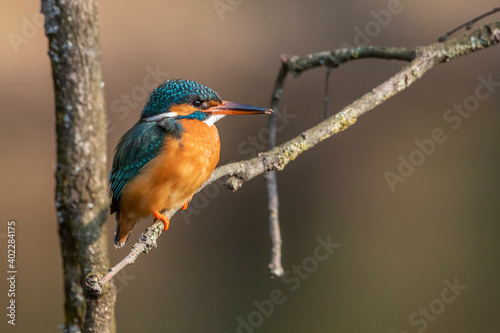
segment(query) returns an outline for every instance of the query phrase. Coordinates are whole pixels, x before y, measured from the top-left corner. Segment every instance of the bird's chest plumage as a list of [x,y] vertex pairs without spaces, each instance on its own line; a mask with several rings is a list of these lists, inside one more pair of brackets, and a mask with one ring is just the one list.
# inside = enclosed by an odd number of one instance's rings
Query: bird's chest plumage
[[135,178],[123,189],[122,206],[126,209],[123,213],[136,218],[149,216],[152,211],[177,208],[192,197],[195,192],[210,176],[219,161],[220,151],[220,142],[218,132],[215,126],[208,126],[199,120],[181,120],[183,130],[180,139],[168,134],[164,141],[161,153],[147,164]]

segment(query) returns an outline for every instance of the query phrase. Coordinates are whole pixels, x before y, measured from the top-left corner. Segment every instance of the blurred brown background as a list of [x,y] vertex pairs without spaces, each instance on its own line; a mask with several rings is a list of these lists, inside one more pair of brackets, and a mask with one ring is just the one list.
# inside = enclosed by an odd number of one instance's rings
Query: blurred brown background
[[[159,248],[141,259],[116,280],[119,291],[117,310],[118,332],[449,332],[498,332],[500,303],[499,149],[500,90],[498,86],[455,131],[442,117],[453,105],[472,100],[480,76],[500,82],[499,46],[436,67],[418,83],[360,119],[355,126],[306,153],[278,174],[285,270],[305,263],[311,274],[289,273],[294,283],[268,279],[266,266],[270,257],[265,186],[261,177],[247,183],[236,193],[222,191],[196,216],[196,205],[174,217],[168,233],[162,235]],[[107,145],[109,160],[120,136],[135,123],[147,97],[144,88],[152,84],[150,70],[160,79],[189,78],[210,86],[225,99],[262,106],[268,105],[282,53],[301,55],[355,43],[356,29],[372,28],[369,44],[413,47],[432,43],[442,34],[499,4],[489,0],[461,3],[454,1],[401,1],[400,10],[383,27],[372,15],[388,8],[389,1],[218,1],[104,1],[99,3],[105,89],[110,126]],[[58,332],[63,319],[62,272],[54,200],[55,121],[50,63],[47,54],[47,40],[39,20],[39,2],[4,0],[0,5],[0,106],[2,117],[0,132],[0,172],[1,270],[6,272],[6,224],[9,219],[17,220],[17,327],[6,325],[7,288],[5,277],[0,280],[1,332]],[[289,139],[322,120],[324,69],[316,69],[286,82],[282,103],[294,117],[278,136],[279,143]],[[336,112],[395,73],[404,63],[365,59],[336,68],[331,76],[330,113]],[[221,163],[251,157],[239,146],[266,126],[266,117],[227,118],[217,123],[223,145]],[[397,173],[400,155],[406,158],[418,148],[413,141],[428,139],[435,128],[442,128],[448,139],[391,192],[383,172]],[[342,245],[323,262],[312,260],[319,238],[328,238]],[[268,317],[258,313],[254,301],[264,305],[275,288],[281,290],[285,299]],[[113,264],[128,253],[130,244],[123,251],[110,250]],[[456,280],[466,290],[444,290]],[[131,237],[132,241],[148,225],[145,221]],[[115,222],[109,218],[110,245]],[[22,39],[21,44],[11,43],[14,34]],[[226,12],[218,12],[214,5],[225,6]],[[482,23],[500,20],[498,14]]]

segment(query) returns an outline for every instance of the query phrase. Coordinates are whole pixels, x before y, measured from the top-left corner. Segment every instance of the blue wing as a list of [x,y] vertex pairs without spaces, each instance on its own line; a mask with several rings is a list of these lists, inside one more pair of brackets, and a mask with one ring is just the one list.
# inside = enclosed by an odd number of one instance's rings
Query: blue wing
[[169,132],[174,132],[171,134],[179,134],[178,123],[172,119],[167,119],[163,123],[151,122],[138,122],[122,137],[116,148],[109,180],[110,184],[110,193],[112,200],[110,210],[111,214],[120,210],[120,199],[124,186],[133,179],[148,162],[158,156],[161,151],[163,141]]

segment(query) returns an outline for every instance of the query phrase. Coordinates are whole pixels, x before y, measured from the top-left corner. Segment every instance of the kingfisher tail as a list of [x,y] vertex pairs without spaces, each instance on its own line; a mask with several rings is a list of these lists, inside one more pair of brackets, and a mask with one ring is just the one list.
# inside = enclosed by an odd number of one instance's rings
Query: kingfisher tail
[[114,246],[118,249],[123,247],[128,239],[133,228],[136,222],[137,221],[126,218],[126,216],[120,216],[120,212],[118,210],[116,213],[116,222],[117,220],[116,228],[114,236]]

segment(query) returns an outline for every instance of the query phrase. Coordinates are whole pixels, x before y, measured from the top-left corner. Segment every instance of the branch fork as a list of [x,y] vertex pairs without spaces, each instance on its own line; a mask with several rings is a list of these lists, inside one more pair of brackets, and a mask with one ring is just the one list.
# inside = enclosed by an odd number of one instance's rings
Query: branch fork
[[[281,262],[281,238],[278,217],[278,203],[276,179],[276,171],[281,170],[298,156],[324,140],[352,126],[359,117],[407,88],[436,65],[500,43],[500,21],[482,26],[469,34],[442,42],[412,49],[397,47],[386,47],[370,46],[336,50],[316,53],[303,57],[281,56],[282,63],[271,99],[271,108],[276,112],[288,72],[296,77],[305,71],[321,66],[336,67],[350,61],[367,58],[405,61],[410,62],[389,79],[355,101],[336,114],[326,119],[292,139],[276,147],[276,113],[271,114],[269,122],[270,134],[269,150],[254,158],[221,166],[215,169],[211,177],[198,191],[215,181],[225,177],[225,186],[234,191],[238,189],[247,181],[263,173],[267,182],[269,205],[269,229],[272,243],[271,260],[268,266],[271,276],[280,277],[284,272]],[[157,246],[156,242],[163,230],[163,222],[155,220],[154,224],[143,233],[128,255],[100,279],[94,274],[88,276],[87,283],[94,296],[100,295],[105,284],[124,267],[134,263],[140,253],[146,253]],[[176,213],[176,209],[166,213],[169,218]]]

